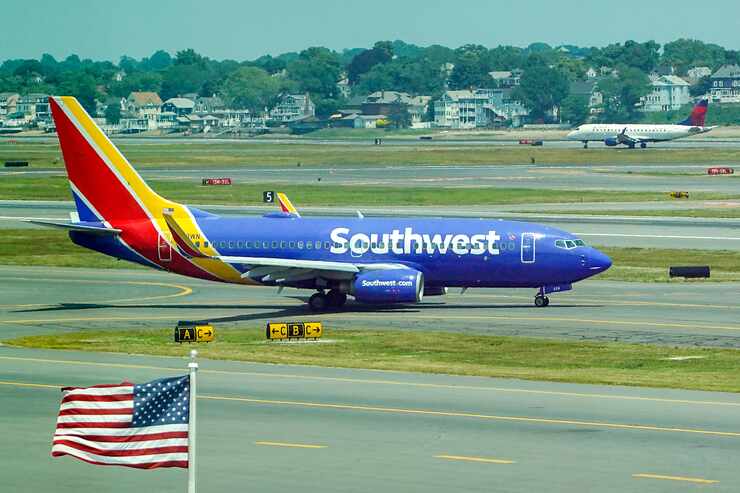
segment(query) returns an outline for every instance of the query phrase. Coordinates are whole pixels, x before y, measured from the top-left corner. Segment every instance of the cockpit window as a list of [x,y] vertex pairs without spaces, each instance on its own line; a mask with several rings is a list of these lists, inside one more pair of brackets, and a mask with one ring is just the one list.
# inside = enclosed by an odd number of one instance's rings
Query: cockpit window
[[570,250],[579,247],[585,246],[585,242],[579,239],[571,240],[560,239],[555,241],[555,247]]

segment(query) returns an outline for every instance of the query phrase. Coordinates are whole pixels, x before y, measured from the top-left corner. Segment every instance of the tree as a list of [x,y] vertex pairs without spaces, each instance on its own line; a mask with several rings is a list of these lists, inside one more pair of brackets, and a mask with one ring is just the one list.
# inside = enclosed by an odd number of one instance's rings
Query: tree
[[451,89],[467,89],[475,87],[486,87],[492,85],[492,81],[480,59],[475,53],[465,53],[458,58],[453,69],[448,82]]
[[163,100],[178,96],[186,93],[199,92],[203,84],[208,79],[208,74],[203,68],[195,65],[174,64],[164,71],[161,87],[161,96]]
[[341,78],[342,66],[338,54],[323,47],[312,47],[301,52],[298,58],[288,64],[287,69],[289,78],[296,82],[299,91],[308,92],[317,99],[326,98],[332,99],[337,97],[338,93],[337,81]]
[[706,76],[701,78],[698,83],[690,87],[689,89],[691,96],[697,97],[698,96],[703,96],[709,93],[711,89],[712,85],[711,76]]
[[362,76],[357,86],[361,92],[369,93],[382,90],[392,90],[414,94],[438,94],[442,92],[444,84],[443,74],[438,64],[425,57],[416,59],[396,59],[386,64],[378,65]]
[[569,83],[565,74],[558,70],[551,68],[543,64],[527,68],[521,78],[520,86],[515,89],[515,97],[523,102],[526,107],[530,109],[530,116],[536,119],[546,119],[549,112],[554,108],[558,107],[568,94],[569,90]]
[[260,68],[254,67],[241,67],[229,76],[223,84],[222,93],[228,104],[235,108],[241,108],[248,109],[257,115],[273,103],[281,88],[279,81]]
[[714,44],[706,44],[699,40],[685,39],[682,38],[666,44],[664,47],[663,57],[664,63],[669,64],[675,67],[679,73],[683,74],[690,68],[694,66],[707,66],[715,70],[726,61],[726,51],[721,47]]
[[206,58],[196,52],[191,48],[187,48],[189,49],[178,51],[176,54],[174,62],[177,65],[197,65],[204,68],[206,64]]
[[587,95],[579,94],[571,94],[562,101],[560,114],[561,118],[561,121],[567,122],[573,125],[579,125],[585,122],[589,115],[589,98]]
[[140,64],[142,69],[149,71],[159,71],[163,70],[167,68],[174,63],[169,53],[163,50],[158,50],[148,58],[143,59]]
[[602,79],[597,86],[604,96],[604,110],[600,119],[605,122],[620,122],[633,121],[639,119],[640,99],[650,91],[649,79],[645,73],[636,68],[621,66],[617,68],[620,76]]
[[105,118],[107,123],[116,125],[120,122],[121,116],[121,111],[120,104],[116,103],[108,105],[105,110]]
[[360,76],[368,72],[376,65],[386,63],[392,60],[393,56],[393,48],[391,43],[387,41],[380,41],[375,43],[373,48],[362,52],[355,56],[348,65],[348,78],[351,84],[356,84],[359,80]]
[[75,96],[87,112],[94,115],[97,109],[96,98],[98,96],[96,79],[93,76],[85,72],[75,71],[69,71],[62,73],[58,85],[58,92],[68,95]]

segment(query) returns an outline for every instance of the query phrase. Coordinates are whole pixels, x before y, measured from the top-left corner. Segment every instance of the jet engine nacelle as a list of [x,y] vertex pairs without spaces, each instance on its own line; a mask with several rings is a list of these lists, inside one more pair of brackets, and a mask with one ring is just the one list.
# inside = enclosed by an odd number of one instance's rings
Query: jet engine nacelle
[[365,272],[357,275],[352,285],[350,294],[354,296],[357,301],[364,303],[413,303],[422,301],[424,293],[424,281],[422,272],[412,269],[393,269],[391,270],[377,270]]
[[611,147],[616,146],[620,143],[619,142],[617,139],[613,138],[608,138],[604,140],[604,144]]

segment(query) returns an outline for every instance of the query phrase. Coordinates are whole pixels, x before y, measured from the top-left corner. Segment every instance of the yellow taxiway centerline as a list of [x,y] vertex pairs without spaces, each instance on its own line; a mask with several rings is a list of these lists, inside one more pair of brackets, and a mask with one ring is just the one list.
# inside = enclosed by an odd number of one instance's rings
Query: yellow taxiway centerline
[[504,464],[513,464],[516,462],[512,460],[501,459],[497,459],[480,457],[467,456],[447,455],[435,455],[434,458],[459,461],[464,461],[485,463]]
[[[299,407],[398,414],[449,417],[472,418],[486,420],[558,425],[582,426],[639,431],[647,431],[698,434],[712,436],[735,437],[740,438],[740,432],[736,432],[687,428],[664,427],[649,425],[629,424],[567,419],[540,418],[524,416],[491,415],[468,412],[397,408],[363,405],[277,400],[209,395],[199,395],[198,399],[256,404],[290,406]],[[59,389],[62,386],[19,382],[0,381],[0,385]]]
[[720,482],[717,480],[712,480],[701,478],[690,477],[676,476],[662,475],[641,473],[642,474],[635,474],[631,477],[639,479],[650,479],[667,480],[687,482],[695,483],[700,484],[714,484]]
[[256,441],[254,445],[264,446],[268,446],[283,447],[292,448],[315,449],[323,449],[329,447],[325,445],[304,444],[292,443],[279,442],[265,441]]
[[[559,396],[570,397],[655,402],[673,404],[683,404],[740,407],[740,402],[677,399],[591,393],[569,392],[487,386],[440,384],[378,379],[360,379],[345,377],[333,377],[278,373],[270,373],[251,371],[243,371],[200,369],[199,373],[248,376],[263,378],[275,378],[293,380],[324,381],[357,384],[406,386],[410,387],[452,390],[467,390]],[[6,356],[0,356],[0,360],[19,361],[116,368],[127,368],[164,371],[181,372],[181,368],[147,365],[141,365],[118,363],[108,363],[74,360],[60,360],[37,358]],[[384,373],[394,373],[391,371],[375,370]]]

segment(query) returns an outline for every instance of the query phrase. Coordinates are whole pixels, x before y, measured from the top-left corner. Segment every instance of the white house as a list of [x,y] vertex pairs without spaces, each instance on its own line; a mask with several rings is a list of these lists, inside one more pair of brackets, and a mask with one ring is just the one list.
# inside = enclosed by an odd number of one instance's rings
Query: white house
[[517,125],[520,119],[529,113],[521,103],[511,98],[512,93],[510,89],[478,89],[474,90],[466,90],[446,91],[441,98],[434,103],[434,123],[436,127],[459,129],[488,127],[498,120],[512,120]]
[[712,74],[712,72],[710,68],[706,66],[699,66],[690,68],[687,72],[687,76],[692,79],[700,79],[704,77],[708,76]]
[[269,111],[269,116],[270,120],[281,122],[291,122],[315,115],[315,106],[308,93],[304,94],[283,94],[280,99],[277,105]]
[[6,92],[2,92],[0,95],[0,116],[4,116],[15,113],[18,101],[20,96],[18,93]]
[[671,111],[680,109],[683,106],[690,103],[689,83],[677,76],[673,75],[661,75],[663,76],[654,77],[651,82],[652,89],[650,93],[642,98],[643,107],[642,110],[647,112]]

